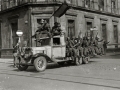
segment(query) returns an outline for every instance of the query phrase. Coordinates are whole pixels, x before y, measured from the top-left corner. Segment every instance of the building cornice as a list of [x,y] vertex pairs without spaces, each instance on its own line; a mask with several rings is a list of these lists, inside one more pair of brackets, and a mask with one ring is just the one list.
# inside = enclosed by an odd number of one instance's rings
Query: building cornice
[[[84,11],[92,13],[104,15],[109,16],[120,18],[120,15],[119,14],[115,14],[108,12],[102,11],[91,9],[89,9],[84,7],[78,6],[72,6],[72,8],[76,10]],[[71,8],[71,5],[69,5],[70,6]]]
[[[21,8],[30,6],[33,7],[41,6],[42,7],[56,6],[58,6],[62,4],[61,2],[42,2],[38,3],[25,3],[18,6],[12,7],[7,9],[0,12],[0,15],[4,13],[11,12],[9,11],[15,10]],[[89,9],[81,6],[77,6],[69,4],[68,6],[72,9],[83,11],[89,12],[93,13],[98,14],[109,16],[120,18],[120,15],[119,14],[115,14],[108,12],[101,11],[92,9]]]

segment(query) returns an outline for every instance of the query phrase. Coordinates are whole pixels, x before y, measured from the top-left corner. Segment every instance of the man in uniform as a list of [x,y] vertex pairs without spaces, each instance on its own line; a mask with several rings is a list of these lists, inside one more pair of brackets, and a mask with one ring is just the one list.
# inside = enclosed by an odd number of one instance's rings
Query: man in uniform
[[43,23],[42,31],[39,33],[43,35],[40,37],[51,37],[50,30],[51,32],[51,30],[50,26],[46,20],[44,20],[44,25]]
[[34,37],[35,37],[38,42],[42,42],[43,41],[39,39],[42,38],[47,37],[51,37],[50,30],[51,32],[50,26],[47,22],[46,20],[41,19],[40,26],[39,26],[37,31],[36,29],[35,35],[31,36]]
[[69,37],[68,36],[66,44],[67,52],[67,54],[68,52],[71,57],[73,61],[75,59],[73,58],[77,56],[77,50],[75,44],[76,41],[74,37],[73,37],[71,41]]
[[55,21],[53,28],[52,26],[52,31],[51,32],[53,36],[60,35],[61,35],[61,31],[62,32],[60,23],[56,22]]
[[96,57],[97,53],[96,55],[95,50],[94,41],[92,37],[90,41],[89,47],[91,50],[91,55],[95,55]]
[[37,41],[40,37],[39,33],[40,35],[40,33],[43,29],[44,24],[44,20],[42,18],[39,26],[35,33],[32,37],[36,38]]
[[97,36],[94,41],[95,50],[98,55],[102,55],[102,48],[98,42],[100,42],[104,41],[102,40],[99,41],[99,38]]
[[107,45],[110,41],[108,42],[105,40],[103,40],[103,47],[104,51],[103,49],[103,55],[106,55]]
[[82,42],[83,52],[84,56],[88,56],[89,54],[88,46],[87,37],[83,37],[83,44]]

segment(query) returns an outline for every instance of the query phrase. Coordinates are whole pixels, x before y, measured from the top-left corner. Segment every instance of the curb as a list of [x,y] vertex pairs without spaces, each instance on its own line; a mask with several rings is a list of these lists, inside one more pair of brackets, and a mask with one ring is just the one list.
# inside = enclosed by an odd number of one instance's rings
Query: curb
[[12,59],[0,58],[0,63],[13,63],[13,59]]

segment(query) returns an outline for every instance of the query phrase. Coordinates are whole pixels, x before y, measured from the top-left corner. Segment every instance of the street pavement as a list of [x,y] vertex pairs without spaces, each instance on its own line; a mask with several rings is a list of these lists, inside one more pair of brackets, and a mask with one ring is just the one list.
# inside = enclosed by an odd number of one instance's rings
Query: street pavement
[[49,64],[47,68],[44,72],[36,72],[33,66],[29,67],[26,71],[20,71],[16,68],[13,67],[13,59],[0,59],[0,90],[120,90],[120,54],[119,52],[117,53],[107,53],[107,55],[105,56],[97,56],[93,58],[92,57],[89,63],[90,64],[85,64],[78,66],[71,65],[71,66],[66,65],[62,67],[56,64]]

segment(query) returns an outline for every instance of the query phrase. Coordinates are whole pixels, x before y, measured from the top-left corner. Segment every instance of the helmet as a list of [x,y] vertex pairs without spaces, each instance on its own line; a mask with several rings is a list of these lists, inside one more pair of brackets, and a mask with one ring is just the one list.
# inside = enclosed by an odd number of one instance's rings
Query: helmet
[[40,23],[44,23],[44,18],[43,20],[42,18]]
[[56,22],[53,24],[57,26],[59,24]]
[[95,37],[96,40],[100,39],[98,38],[100,37]]
[[61,27],[60,23],[58,23],[57,26],[60,27]]

